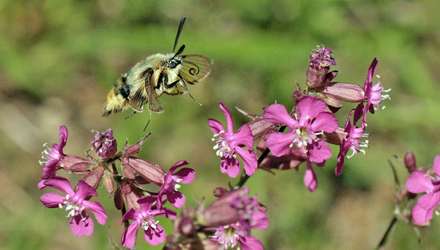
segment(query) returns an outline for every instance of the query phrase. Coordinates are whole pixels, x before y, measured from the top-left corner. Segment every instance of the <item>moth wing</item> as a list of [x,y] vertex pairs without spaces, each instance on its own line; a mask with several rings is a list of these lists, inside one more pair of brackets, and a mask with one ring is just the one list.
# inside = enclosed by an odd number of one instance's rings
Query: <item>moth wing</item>
[[142,76],[138,76],[134,82],[132,88],[128,97],[130,106],[137,112],[143,112],[144,108],[144,106],[149,100],[149,94],[147,89],[152,83],[153,79],[152,79],[154,71],[150,68],[148,69],[142,73]]
[[179,71],[178,76],[180,81],[176,83],[175,87],[165,89],[165,93],[172,95],[182,94],[187,92],[186,83],[191,84],[195,84],[201,81],[209,75],[211,71],[211,62],[208,58],[198,55],[186,55],[182,57],[182,66]]
[[163,107],[159,100],[158,101],[158,96],[154,89],[151,87],[149,87],[147,91],[148,92],[149,108],[150,112],[157,113],[162,113],[163,111]]

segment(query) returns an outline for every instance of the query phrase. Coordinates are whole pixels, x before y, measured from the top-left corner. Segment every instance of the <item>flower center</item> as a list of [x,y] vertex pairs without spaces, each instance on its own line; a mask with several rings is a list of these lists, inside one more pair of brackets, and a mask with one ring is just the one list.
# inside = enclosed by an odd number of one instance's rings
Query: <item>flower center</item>
[[212,141],[214,141],[217,143],[213,148],[215,151],[216,149],[216,155],[221,157],[222,158],[236,158],[236,156],[234,150],[230,147],[229,142],[226,138],[225,131],[220,131],[218,134],[214,134]]
[[157,224],[159,224],[159,221],[155,221],[151,216],[147,216],[147,217],[143,219],[142,225],[141,225],[144,230],[147,231],[150,227],[154,230],[157,229]]
[[295,135],[294,139],[290,145],[290,147],[293,147],[295,145],[298,147],[306,146],[313,143],[317,138],[317,133],[309,133],[309,130],[308,132],[307,127],[298,127],[295,132]]
[[218,236],[218,242],[223,245],[224,245],[226,249],[235,247],[237,245],[239,236],[237,233],[237,229],[228,225],[229,226],[224,226],[224,228],[221,232],[219,231],[216,232],[216,236]]
[[61,208],[61,210],[64,206],[66,207],[65,209],[68,213],[69,214],[65,217],[74,217],[78,215],[80,215],[82,218],[82,220],[86,220],[88,218],[84,217],[82,217],[82,210],[83,212],[85,210],[85,206],[82,205],[81,202],[73,201],[70,197],[70,195],[66,195],[66,200],[62,203],[64,204],[59,204],[59,208]]

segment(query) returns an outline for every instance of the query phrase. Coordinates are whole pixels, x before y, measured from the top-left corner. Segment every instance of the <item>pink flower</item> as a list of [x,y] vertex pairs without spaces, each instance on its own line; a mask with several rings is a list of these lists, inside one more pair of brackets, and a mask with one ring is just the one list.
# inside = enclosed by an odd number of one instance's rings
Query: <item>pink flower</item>
[[426,193],[425,195],[421,196],[418,200],[417,204],[413,207],[412,214],[413,219],[418,223],[422,224],[432,219],[433,213],[435,209],[440,203],[440,155],[437,155],[434,160],[433,167],[435,174],[434,176],[429,176],[426,172],[418,170],[412,172],[406,182],[406,187],[410,193]]
[[122,245],[128,248],[131,248],[135,246],[137,229],[138,230],[141,226],[144,231],[144,237],[147,242],[151,245],[155,246],[164,242],[166,238],[166,234],[163,227],[157,223],[160,222],[155,220],[155,216],[164,216],[167,218],[174,219],[177,213],[167,208],[160,209],[152,209],[152,205],[158,198],[154,196],[147,196],[137,200],[140,205],[140,212],[132,208],[123,216],[122,222],[129,220],[134,220],[126,229],[123,234],[122,239]]
[[90,165],[90,161],[73,155],[65,155],[63,152],[63,148],[65,147],[68,135],[67,127],[63,126],[60,126],[59,131],[59,144],[55,144],[50,148],[46,146],[46,149],[42,153],[42,157],[43,159],[39,161],[42,166],[44,163],[43,173],[41,177],[43,179],[47,179],[52,178],[56,176],[56,171],[62,168],[67,171],[77,173],[79,171],[70,169],[72,166],[81,168],[86,168]]
[[189,164],[185,161],[179,161],[171,167],[164,179],[164,184],[159,192],[157,202],[159,210],[162,208],[162,198],[165,194],[170,204],[176,208],[179,208],[186,203],[186,197],[180,192],[178,190],[180,187],[180,183],[186,184],[192,182],[195,177],[195,171],[190,168],[183,168],[175,173],[174,172],[177,168]]
[[[362,108],[363,106],[361,103],[356,109],[351,111],[348,117],[345,127],[344,131],[347,135],[346,136],[340,145],[340,151],[338,155],[337,161],[337,165],[335,171],[336,177],[342,173],[344,161],[347,154],[350,149],[354,152],[346,158],[351,158],[355,154],[361,152],[365,154],[365,150],[360,147],[368,147],[368,141],[364,142],[360,142],[359,139],[363,137],[368,137],[368,134],[364,133],[364,124],[362,124],[362,127],[356,127],[356,123],[359,121],[363,114]],[[354,111],[353,126],[350,122],[350,118]]]
[[47,186],[57,189],[65,193],[66,197],[55,193],[47,193],[41,196],[40,201],[48,208],[65,208],[68,213],[68,217],[71,217],[70,223],[73,234],[79,237],[82,236],[88,236],[93,233],[94,223],[93,221],[86,212],[87,209],[92,212],[99,223],[103,225],[106,223],[107,216],[106,212],[100,203],[96,201],[87,201],[92,196],[98,196],[97,192],[90,186],[81,180],[78,183],[77,189],[76,193],[71,187],[71,183],[66,179],[61,177],[54,177],[54,178],[41,181],[38,186],[41,189]]
[[[225,115],[227,124],[227,128],[226,132],[225,129],[221,123],[214,119],[208,119],[211,130],[214,134],[213,140],[217,143],[213,148],[217,151],[217,155],[221,157],[221,163],[220,167],[222,173],[227,173],[232,179],[238,176],[240,172],[240,164],[236,154],[243,158],[245,171],[247,175],[251,175],[256,171],[258,164],[255,154],[251,149],[254,143],[254,138],[250,128],[246,123],[235,133],[233,133],[233,122],[229,110],[220,102],[220,107]],[[242,148],[246,146],[247,150]]]
[[[263,250],[264,248],[262,244],[258,238],[252,236],[248,233],[244,233],[248,230],[239,222],[236,223],[233,223],[226,226],[211,228],[210,229],[216,230],[215,234],[212,239],[213,240],[218,242],[224,246],[224,249],[233,249],[239,244],[241,245],[241,249],[246,250]],[[253,220],[252,229],[265,229],[269,226],[269,222],[264,212],[260,211],[252,215],[252,222]]]
[[55,144],[50,148],[49,148],[45,145],[47,149],[43,151],[42,156],[43,160],[40,161],[40,164],[44,164],[44,166],[43,173],[41,178],[44,179],[48,179],[56,176],[56,171],[60,168],[59,163],[60,160],[65,156],[63,152],[63,148],[65,147],[68,135],[68,132],[66,127],[64,126],[60,126],[59,131],[59,144]]
[[95,132],[94,139],[92,143],[92,146],[95,151],[100,157],[105,158],[109,158],[114,157],[117,151],[117,143],[113,136],[113,132],[110,128],[103,133],[97,132],[99,131],[93,131]]
[[331,113],[325,111],[327,107],[326,103],[322,100],[312,96],[306,96],[297,103],[296,110],[293,118],[289,114],[284,106],[280,104],[274,104],[269,106],[263,114],[264,119],[273,123],[286,125],[289,129],[287,134],[278,132],[270,134],[265,142],[273,155],[279,157],[288,153],[293,146],[304,147],[310,161],[319,164],[323,163],[326,159],[330,158],[332,154],[329,145],[325,142],[321,140],[317,137],[324,132],[331,133],[337,129],[338,125],[336,117]]
[[364,110],[364,114],[363,123],[366,123],[366,115],[369,110],[371,114],[375,114],[375,109],[373,105],[375,105],[382,109],[385,108],[381,106],[381,101],[386,99],[390,99],[390,98],[388,94],[381,94],[391,91],[391,89],[384,90],[382,85],[380,81],[378,79],[378,83],[373,86],[372,81],[373,76],[376,70],[378,62],[376,58],[375,57],[369,68],[368,74],[365,82],[364,87],[365,96],[367,103]]

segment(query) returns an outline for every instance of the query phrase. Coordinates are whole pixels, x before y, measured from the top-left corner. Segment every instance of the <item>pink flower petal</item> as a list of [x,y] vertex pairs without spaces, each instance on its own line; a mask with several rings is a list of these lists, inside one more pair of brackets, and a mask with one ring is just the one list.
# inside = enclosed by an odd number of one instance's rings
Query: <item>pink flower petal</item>
[[59,206],[59,204],[63,204],[65,197],[61,195],[54,193],[44,193],[40,198],[40,200],[43,204],[45,206],[48,208],[58,208]]
[[413,207],[412,212],[412,216],[415,221],[420,224],[422,224],[432,219],[434,210],[435,210],[435,207],[432,208],[427,210],[417,204]]
[[427,176],[425,172],[417,170],[411,173],[406,182],[406,188],[407,188],[409,192],[415,193],[419,193],[432,192],[434,189],[434,185],[433,187],[432,181],[429,176]]
[[[94,222],[83,210],[82,215],[78,215],[71,218],[70,223],[71,229],[74,235],[78,237],[85,236],[90,236],[93,232],[94,226]],[[86,218],[85,220],[82,218]]]
[[316,190],[318,184],[316,175],[312,167],[311,161],[310,163],[308,160],[307,164],[307,168],[304,177],[304,182],[307,188],[312,192]]
[[234,158],[224,158],[224,156],[221,160],[220,168],[222,173],[228,174],[230,176],[228,177],[234,178],[238,176],[240,172],[241,167],[240,166],[238,159]]
[[42,186],[48,186],[54,188],[72,196],[72,195],[76,194],[75,193],[72,188],[70,183],[66,178],[60,177],[53,177],[53,178],[45,180]]
[[136,239],[136,235],[137,231],[140,226],[139,222],[136,220],[126,228],[122,236],[121,243],[121,244],[127,248],[133,248],[135,245]]
[[256,156],[254,152],[250,150],[246,150],[238,147],[235,149],[237,154],[243,158],[244,166],[245,171],[248,176],[250,176],[254,174],[258,166],[258,162]]
[[329,133],[330,133],[334,132],[338,127],[338,122],[336,118],[333,114],[326,112],[322,112],[318,114],[316,118],[311,125],[312,129],[314,132],[323,131]]
[[212,132],[215,134],[219,134],[221,130],[222,131],[226,131],[225,130],[222,124],[216,120],[211,118],[207,120],[209,121],[208,122]]
[[172,192],[168,191],[167,194],[167,198],[171,205],[172,205],[176,208],[179,208],[184,205],[186,201],[186,197],[180,192],[172,190],[175,192]]
[[94,189],[84,181],[82,180],[81,180],[78,182],[76,195],[83,198],[84,200],[86,197],[93,196],[98,196],[98,195],[95,189]]
[[332,156],[332,152],[330,146],[326,143],[328,142],[320,141],[316,141],[312,144],[307,146],[307,148],[310,162],[317,163],[317,164],[321,163]]
[[298,103],[296,107],[299,110],[300,114],[300,119],[299,123],[301,124],[300,126],[305,124],[305,120],[308,118],[313,119],[320,113],[325,111],[327,107],[327,105],[324,101],[313,96],[309,96],[302,98]]
[[224,114],[226,119],[227,125],[227,132],[232,133],[233,133],[233,123],[231,115],[229,111],[226,106],[222,103],[220,101],[220,107]]
[[435,192],[433,193],[425,194],[419,198],[417,204],[422,208],[428,210],[432,208],[434,208],[439,205],[440,199],[440,192]]
[[294,135],[291,133],[286,134],[280,133],[273,133],[268,136],[266,143],[267,146],[271,151],[273,155],[278,157],[282,156],[286,154],[290,151],[291,147],[290,146],[292,143],[294,139]]
[[182,180],[180,183],[185,184],[191,183],[195,178],[195,173],[194,169],[188,168],[182,168],[177,172],[172,175],[175,176]]
[[145,239],[150,245],[155,246],[164,242],[166,238],[166,234],[162,226],[158,224],[156,226],[157,228],[153,230],[152,229],[151,227],[147,230],[144,232],[144,237]]
[[251,130],[248,124],[244,124],[237,132],[232,135],[227,137],[227,139],[232,141],[233,140],[235,145],[240,146],[244,146],[251,149],[254,143],[254,138],[252,134]]
[[86,209],[90,210],[94,215],[97,221],[102,225],[106,224],[106,220],[108,217],[105,210],[101,204],[99,202],[95,201],[90,201],[84,200],[83,203]]
[[263,114],[263,117],[266,121],[271,122],[277,124],[281,124],[286,125],[290,128],[295,128],[298,126],[298,122],[290,116],[286,109],[283,105],[279,104],[274,104],[269,106]]
[[262,244],[259,240],[258,238],[249,235],[245,235],[245,236],[240,238],[239,240],[241,244],[242,248],[242,250],[264,250],[264,248]]

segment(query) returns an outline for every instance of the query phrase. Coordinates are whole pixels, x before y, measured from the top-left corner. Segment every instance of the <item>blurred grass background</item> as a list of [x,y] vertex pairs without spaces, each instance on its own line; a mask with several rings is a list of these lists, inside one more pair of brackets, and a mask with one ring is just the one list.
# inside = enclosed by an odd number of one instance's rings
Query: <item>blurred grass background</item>
[[[271,225],[266,231],[252,231],[263,243],[266,249],[372,249],[377,245],[391,220],[394,208],[394,186],[392,172],[386,160],[393,159],[402,180],[407,176],[406,171],[392,156],[403,156],[408,149],[414,152],[420,165],[430,165],[439,152],[440,58],[439,1],[267,1],[206,1],[194,0],[130,1],[106,0],[84,1],[1,1],[0,6],[0,159],[0,249],[110,249],[107,227],[118,244],[123,230],[120,224],[121,216],[112,206],[110,196],[101,190],[99,199],[110,214],[106,227],[96,223],[93,236],[77,238],[72,233],[64,212],[56,209],[46,209],[38,199],[46,190],[41,191],[36,188],[43,168],[38,163],[44,142],[58,143],[58,129],[61,124],[69,128],[69,136],[65,152],[83,157],[92,139],[91,129],[102,131],[111,127],[122,149],[126,137],[132,144],[144,135],[143,130],[149,113],[135,115],[126,121],[129,111],[106,118],[101,117],[106,95],[117,78],[137,62],[154,53],[171,53],[180,17],[186,16],[187,20],[179,42],[186,45],[186,54],[200,54],[214,60],[211,76],[197,86],[190,86],[191,94],[204,105],[199,107],[188,95],[160,97],[166,112],[154,116],[147,130],[153,132],[139,154],[167,170],[176,162],[185,158],[196,171],[196,181],[181,188],[188,198],[187,205],[196,206],[196,200],[205,197],[208,203],[213,202],[212,189],[232,181],[219,172],[219,160],[214,151],[207,119],[215,118],[224,123],[225,119],[218,106],[219,101],[225,103],[233,113],[236,129],[248,120],[233,109],[233,103],[252,113],[261,113],[261,106],[276,102],[291,106],[290,94],[296,89],[295,80],[304,88],[305,74],[311,50],[322,44],[333,50],[339,72],[336,81],[363,84],[371,61],[377,56],[379,63],[377,71],[385,88],[391,88],[391,101],[384,101],[386,109],[370,116],[367,131],[371,133],[370,146],[366,155],[358,155],[346,162],[343,175],[335,178],[334,169],[338,148],[334,146],[334,155],[322,170],[317,170],[319,185],[315,193],[310,193],[303,184],[304,165],[297,171],[276,172],[276,176],[260,171],[248,181],[252,194],[257,193],[261,202],[267,206]],[[422,240],[420,245],[412,228],[405,223],[399,222],[384,249],[436,249],[440,245],[438,217],[434,217],[431,226],[421,230]],[[148,246],[138,233],[138,249],[162,249]],[[337,114],[342,127],[351,105]],[[164,222],[170,232],[171,223]]]

